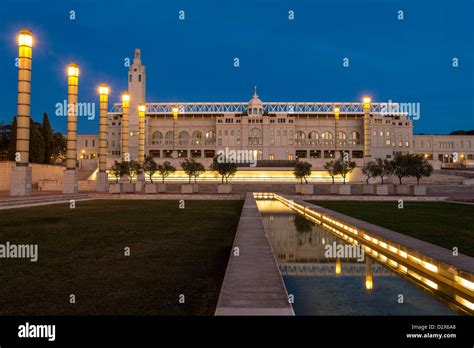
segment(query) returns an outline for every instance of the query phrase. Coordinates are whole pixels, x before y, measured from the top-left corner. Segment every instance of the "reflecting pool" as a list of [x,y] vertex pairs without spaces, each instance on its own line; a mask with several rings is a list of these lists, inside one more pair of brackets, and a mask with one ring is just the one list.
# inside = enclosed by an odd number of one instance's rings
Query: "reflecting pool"
[[362,255],[344,241],[331,232],[326,230],[300,215],[296,214],[283,204],[275,200],[256,200],[261,214],[266,233],[270,241],[296,315],[457,315],[449,303],[437,297],[435,293],[425,290],[383,266],[367,255]]

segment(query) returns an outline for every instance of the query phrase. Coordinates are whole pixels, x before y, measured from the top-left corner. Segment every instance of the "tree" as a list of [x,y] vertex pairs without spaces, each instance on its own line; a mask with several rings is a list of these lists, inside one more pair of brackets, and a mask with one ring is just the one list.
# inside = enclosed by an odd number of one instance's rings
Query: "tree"
[[307,178],[307,177],[311,176],[311,170],[312,164],[308,162],[301,161],[297,161],[294,167],[293,175],[298,179],[300,179],[300,183],[302,184],[304,179],[306,184],[308,183]]
[[372,168],[375,170],[375,174],[381,178],[381,183],[383,186],[384,182],[384,177],[386,177],[391,176],[393,172],[393,168],[391,163],[392,162],[387,159],[376,158],[376,168]]
[[30,118],[30,128],[29,151],[29,163],[44,163],[45,159],[45,144],[44,139],[41,133],[41,125],[35,122]]
[[47,112],[46,114],[45,112],[43,116],[43,121],[41,129],[41,131],[44,141],[44,163],[46,164],[50,164],[52,163],[53,153],[53,135]]
[[11,134],[10,141],[8,147],[8,154],[9,160],[14,161],[15,161],[16,146],[17,130],[17,117],[15,116],[12,121]]
[[144,172],[149,176],[151,183],[153,183],[152,177],[157,170],[157,164],[154,160],[152,156],[147,156],[145,159],[143,167]]
[[334,185],[334,177],[338,174],[335,167],[335,161],[329,161],[331,162],[326,162],[323,167],[325,168],[328,173],[332,178],[332,182]]
[[229,177],[234,176],[237,171],[237,164],[232,162],[227,162],[224,158],[224,161],[220,160],[218,156],[214,157],[213,162],[210,166],[211,170],[218,172],[219,175],[221,175],[222,184],[224,184],[224,179],[226,184],[227,183]]
[[58,163],[56,162],[62,163],[66,160],[67,150],[67,141],[65,137],[60,133],[56,131],[53,135],[53,142],[52,159],[52,163]]
[[176,171],[176,169],[174,166],[173,167],[169,161],[165,161],[163,164],[159,164],[157,167],[157,170],[162,178],[162,183],[166,182],[165,181],[165,178],[172,174]]
[[197,162],[193,159],[189,160],[190,159],[184,159],[186,160],[180,164],[182,168],[188,176],[189,178],[189,183],[191,183],[192,176],[194,179],[195,184],[197,180],[197,177],[205,171],[204,167],[201,163]]
[[365,176],[366,174],[366,183],[369,184],[369,180],[372,178],[374,178],[377,176],[375,172],[376,162],[372,161],[365,163],[362,169],[362,172]]
[[421,156],[417,155],[412,155],[411,163],[410,168],[410,176],[416,177],[418,186],[420,183],[420,179],[423,177],[430,177],[433,172],[433,166],[429,163],[430,162]]
[[343,178],[343,184],[347,183],[346,182],[346,176],[353,171],[357,164],[353,161],[346,161],[341,159],[337,159],[334,165],[334,166],[336,174],[340,174]]
[[294,225],[298,233],[304,233],[311,232],[313,228],[313,226],[315,226],[314,222],[304,217],[299,214],[295,214],[294,219]]
[[401,186],[402,182],[402,178],[410,175],[410,167],[411,157],[409,154],[405,154],[397,153],[392,161],[390,161],[391,166],[393,170],[393,175],[397,176],[399,179],[399,183]]
[[121,163],[116,160],[115,161],[111,168],[110,167],[110,171],[112,174],[116,179],[116,183],[118,183],[118,179],[123,175],[123,167],[122,163]]
[[122,161],[122,165],[124,166],[124,171],[129,177],[130,183],[132,183],[134,177],[137,176],[141,169],[141,167],[139,163],[137,161],[133,160],[129,162],[125,161]]

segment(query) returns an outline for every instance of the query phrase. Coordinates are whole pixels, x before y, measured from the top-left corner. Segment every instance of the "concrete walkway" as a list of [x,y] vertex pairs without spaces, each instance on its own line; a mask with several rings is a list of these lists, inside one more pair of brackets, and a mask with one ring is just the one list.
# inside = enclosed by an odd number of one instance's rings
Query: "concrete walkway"
[[[231,255],[224,279],[215,315],[294,315],[294,312],[288,300],[288,295],[270,245],[265,233],[261,217],[252,193],[247,193],[237,231]],[[234,255],[235,248],[239,248],[239,256]]]
[[88,194],[80,194],[65,194],[43,195],[35,195],[27,197],[12,197],[5,199],[0,199],[0,210],[29,207],[47,205],[63,203],[68,203],[72,200],[77,201],[83,201],[91,199]]

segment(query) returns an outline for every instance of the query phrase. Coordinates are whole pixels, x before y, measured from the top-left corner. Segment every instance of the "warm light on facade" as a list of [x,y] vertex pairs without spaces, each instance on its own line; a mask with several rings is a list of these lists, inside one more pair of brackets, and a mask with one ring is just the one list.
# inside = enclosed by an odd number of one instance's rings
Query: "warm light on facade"
[[19,31],[18,40],[18,45],[21,46],[25,46],[32,47],[33,43],[33,39],[32,32],[29,30],[27,29],[23,29]]
[[334,109],[334,113],[336,118],[339,118],[340,113],[340,109],[339,107],[335,107]]
[[146,107],[145,104],[141,104],[138,106],[138,110],[140,113],[144,113],[146,111]]
[[128,103],[130,101],[130,97],[128,93],[126,93],[122,95],[122,101],[123,103],[126,102]]

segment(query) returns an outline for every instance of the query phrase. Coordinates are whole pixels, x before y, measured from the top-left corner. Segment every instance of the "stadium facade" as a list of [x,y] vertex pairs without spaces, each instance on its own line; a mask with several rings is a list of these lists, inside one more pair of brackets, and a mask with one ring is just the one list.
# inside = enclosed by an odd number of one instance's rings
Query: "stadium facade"
[[[129,135],[129,152],[132,160],[138,157],[138,132],[139,126],[138,107],[139,103],[146,103],[145,124],[145,154],[153,156],[157,162],[168,160],[177,165],[185,158],[195,158],[207,165],[219,150],[250,151],[257,159],[261,166],[274,167],[290,166],[297,159],[312,162],[314,169],[322,169],[325,162],[345,154],[360,166],[366,161],[377,158],[392,158],[396,152],[421,154],[433,162],[435,169],[444,166],[474,166],[474,136],[454,135],[413,135],[413,118],[406,112],[401,112],[399,104],[371,102],[365,113],[363,102],[329,102],[264,102],[258,97],[256,87],[249,102],[159,103],[146,102],[146,68],[142,63],[140,49],[135,49],[133,62],[128,71],[128,92],[130,96]],[[122,103],[113,104],[108,114],[108,164],[121,158]],[[82,165],[93,166],[97,158],[99,142],[96,134],[78,135],[78,159]]]

